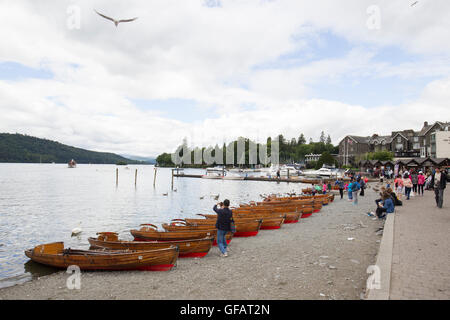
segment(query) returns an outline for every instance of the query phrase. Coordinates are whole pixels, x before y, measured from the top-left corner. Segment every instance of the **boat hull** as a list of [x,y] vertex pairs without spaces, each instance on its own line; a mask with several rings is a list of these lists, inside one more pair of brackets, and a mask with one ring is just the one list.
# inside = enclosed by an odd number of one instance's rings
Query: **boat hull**
[[178,246],[179,250],[179,258],[192,257],[203,257],[207,255],[213,245],[214,237],[209,237],[202,239],[172,241],[110,241],[100,240],[97,238],[89,238],[88,240],[92,248],[104,248],[112,250],[151,250],[164,248],[168,248],[172,246]]
[[171,269],[175,266],[179,253],[177,247],[172,246],[168,248],[144,251],[105,251],[64,249],[64,243],[56,243],[41,245],[25,251],[26,256],[35,262],[56,268],[65,269],[72,265],[76,265],[82,270],[136,270],[159,271],[166,271]]

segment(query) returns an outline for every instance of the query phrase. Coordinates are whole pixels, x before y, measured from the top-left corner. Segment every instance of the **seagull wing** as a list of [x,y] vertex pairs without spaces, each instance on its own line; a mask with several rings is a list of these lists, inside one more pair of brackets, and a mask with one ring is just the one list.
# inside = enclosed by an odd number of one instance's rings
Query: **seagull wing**
[[104,15],[100,13],[95,10],[94,10],[97,14],[104,18],[112,21],[115,22],[115,20],[114,19]]
[[131,22],[139,18],[137,17],[130,19],[125,19],[117,21],[120,23],[123,22]]

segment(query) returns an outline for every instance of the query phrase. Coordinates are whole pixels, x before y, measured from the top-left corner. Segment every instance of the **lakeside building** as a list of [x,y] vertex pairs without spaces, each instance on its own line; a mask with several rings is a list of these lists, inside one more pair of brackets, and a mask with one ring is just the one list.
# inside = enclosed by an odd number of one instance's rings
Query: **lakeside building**
[[[376,134],[366,137],[349,135],[342,139],[339,145],[339,149],[338,162],[342,165],[356,165],[360,157],[366,153],[370,152],[389,151],[393,153],[396,159],[409,158],[426,158],[430,157],[447,158],[445,153],[448,148],[448,135],[437,133],[440,132],[449,132],[450,122],[444,122],[438,121],[431,125],[426,121],[420,131],[415,131],[411,129],[400,131],[393,131],[390,136],[380,136]],[[443,153],[438,155],[441,148]]]

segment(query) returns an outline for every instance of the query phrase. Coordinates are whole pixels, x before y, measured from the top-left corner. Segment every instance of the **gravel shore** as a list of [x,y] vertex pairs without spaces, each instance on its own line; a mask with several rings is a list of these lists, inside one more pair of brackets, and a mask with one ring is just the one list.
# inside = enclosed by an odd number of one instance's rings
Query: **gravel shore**
[[375,231],[384,224],[367,216],[367,212],[375,210],[374,200],[378,197],[378,193],[368,188],[365,197],[359,197],[359,203],[356,207],[346,200],[346,195],[342,201],[336,196],[335,201],[323,207],[321,211],[295,224],[288,224],[277,230],[261,230],[257,237],[243,238],[234,238],[230,244],[230,255],[225,258],[219,257],[218,247],[214,247],[206,257],[200,259],[196,258],[179,259],[176,268],[168,272],[143,272],[137,271],[115,272],[81,272],[81,290],[70,290],[66,288],[67,273],[60,272],[8,288],[0,289],[0,299],[184,299],[193,300],[216,299],[346,299],[351,300],[360,299],[365,290],[367,277],[366,268],[375,263],[381,237]]

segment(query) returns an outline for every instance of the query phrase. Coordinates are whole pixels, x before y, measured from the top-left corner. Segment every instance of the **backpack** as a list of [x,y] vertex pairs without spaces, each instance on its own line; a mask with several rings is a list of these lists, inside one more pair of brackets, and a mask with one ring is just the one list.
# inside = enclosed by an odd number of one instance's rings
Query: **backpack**
[[353,192],[360,190],[360,186],[359,183],[355,182],[354,184],[353,182],[351,189],[352,189],[352,193]]

